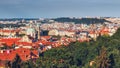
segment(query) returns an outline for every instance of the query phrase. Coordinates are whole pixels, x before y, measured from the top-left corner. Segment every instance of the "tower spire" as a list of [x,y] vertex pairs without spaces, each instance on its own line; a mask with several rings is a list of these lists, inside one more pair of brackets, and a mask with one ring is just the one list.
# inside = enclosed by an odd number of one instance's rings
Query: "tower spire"
[[38,27],[38,39],[40,39],[40,27]]
[[9,30],[10,32],[9,37],[12,37],[11,31],[12,29],[11,30],[11,26],[10,24]]
[[39,40],[40,38],[40,24],[37,24],[37,28],[38,36],[37,36]]

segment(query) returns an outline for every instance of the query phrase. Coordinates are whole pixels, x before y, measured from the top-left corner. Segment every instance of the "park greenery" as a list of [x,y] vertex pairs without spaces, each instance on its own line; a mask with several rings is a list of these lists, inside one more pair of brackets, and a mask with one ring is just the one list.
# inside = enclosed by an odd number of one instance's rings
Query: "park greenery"
[[[33,61],[32,59],[25,62],[20,61],[20,59],[16,58],[12,64],[14,64],[14,67],[12,68],[119,68],[120,66],[120,29],[118,29],[118,30],[114,35],[110,37],[106,35],[102,36],[99,36],[96,41],[92,40],[89,42],[81,42],[83,43],[77,42],[73,42],[69,44],[71,45],[67,46],[64,46],[64,45],[60,47],[56,48],[54,48],[45,52],[44,51],[44,55],[39,57],[36,61]],[[20,67],[17,67],[18,66]]]

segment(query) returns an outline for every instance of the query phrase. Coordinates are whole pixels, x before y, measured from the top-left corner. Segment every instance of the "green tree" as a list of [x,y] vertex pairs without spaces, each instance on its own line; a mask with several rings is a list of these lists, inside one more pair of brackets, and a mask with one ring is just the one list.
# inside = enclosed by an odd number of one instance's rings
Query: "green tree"
[[96,68],[109,68],[110,66],[110,61],[108,57],[107,56],[107,51],[105,47],[102,47],[101,52],[100,50],[100,55],[98,56],[97,57],[95,61],[96,65]]
[[22,62],[22,61],[19,55],[17,53],[16,56],[12,63],[12,68],[21,68]]

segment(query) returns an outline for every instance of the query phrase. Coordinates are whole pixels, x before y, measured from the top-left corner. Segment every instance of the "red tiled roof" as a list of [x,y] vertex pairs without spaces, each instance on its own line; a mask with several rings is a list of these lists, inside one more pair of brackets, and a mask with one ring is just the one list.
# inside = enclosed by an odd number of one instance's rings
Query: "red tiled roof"
[[14,59],[16,55],[16,53],[12,52],[8,53],[5,51],[4,53],[0,53],[0,60],[10,60],[10,61]]
[[95,32],[94,31],[90,31],[89,34],[95,34]]
[[39,40],[41,41],[37,41],[36,44],[40,44],[40,43],[44,45],[51,45],[55,42],[52,42],[44,40]]
[[6,29],[4,30],[0,30],[0,32],[4,32],[8,33],[13,32],[17,32],[21,30],[10,30]]
[[25,45],[29,46],[32,46],[32,43],[26,42],[17,42],[14,44],[18,45],[22,45],[27,46]]
[[[34,52],[32,53],[35,54],[37,56],[38,54],[37,50],[30,51],[30,49],[22,48],[21,48],[14,50],[9,50],[12,52],[8,53],[7,52],[7,51],[2,52],[4,53],[0,53],[0,60],[4,61],[7,60],[11,61],[14,60],[14,59],[16,56],[17,53],[20,57],[22,61],[24,61],[28,60],[28,56],[30,55],[30,52]],[[35,57],[37,58],[39,57],[37,57]]]
[[1,37],[0,42],[4,43],[8,46],[10,46],[15,43],[19,41],[21,38],[2,38]]
[[51,38],[51,36],[42,36],[40,37],[47,40]]

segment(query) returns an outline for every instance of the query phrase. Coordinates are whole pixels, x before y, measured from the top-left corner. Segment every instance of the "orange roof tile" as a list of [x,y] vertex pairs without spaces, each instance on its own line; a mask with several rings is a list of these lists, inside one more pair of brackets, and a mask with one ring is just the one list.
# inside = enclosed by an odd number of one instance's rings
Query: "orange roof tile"
[[1,37],[0,42],[4,43],[8,46],[10,46],[16,42],[17,42],[22,38],[2,38]]

